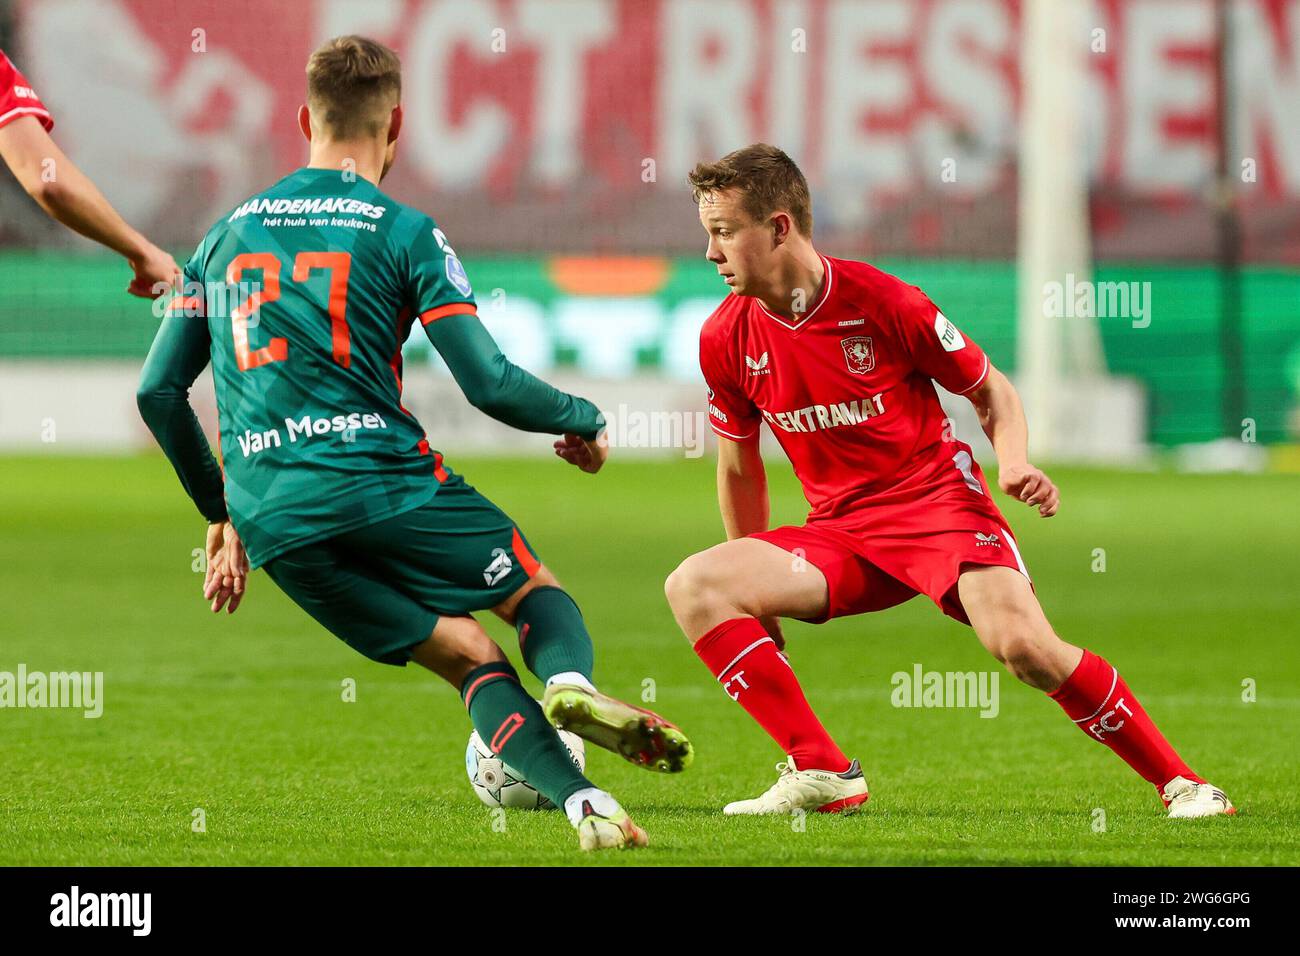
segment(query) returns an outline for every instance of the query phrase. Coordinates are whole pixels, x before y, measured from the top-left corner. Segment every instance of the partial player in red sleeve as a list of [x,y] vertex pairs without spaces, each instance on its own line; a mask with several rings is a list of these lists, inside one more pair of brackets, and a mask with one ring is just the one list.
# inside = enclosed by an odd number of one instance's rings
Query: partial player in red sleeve
[[49,135],[54,125],[51,115],[32,87],[4,53],[0,50],[0,155],[28,194],[56,221],[126,257],[134,275],[126,290],[137,297],[155,298],[179,275],[179,268],[173,258],[127,224],[89,179],[62,152]]
[[[759,797],[727,804],[725,814],[853,811],[868,800],[863,769],[841,751],[812,710],[783,650],[781,616],[813,622],[885,609],[924,593],[948,616],[971,626],[984,646],[1018,679],[1050,695],[1086,734],[1109,747],[1156,789],[1173,819],[1235,812],[1226,796],[1194,773],[1169,744],[1113,666],[1097,655],[1059,639],[1044,615],[1014,537],[971,451],[943,412],[934,383],[971,401],[998,458],[1000,490],[1050,518],[1059,508],[1059,492],[1048,476],[1028,461],[1025,413],[1014,387],[979,348],[920,290],[865,263],[823,256],[813,248],[811,206],[806,180],[789,156],[761,143],[695,168],[690,179],[709,240],[707,255],[732,292],[701,329],[701,367],[708,390],[710,423],[719,437],[718,494],[728,541],[686,559],[666,581],[667,598],[684,633],[720,684],[788,754],[776,783]],[[765,472],[759,449],[759,423],[765,421],[787,454],[812,509],[805,524],[771,529]]]

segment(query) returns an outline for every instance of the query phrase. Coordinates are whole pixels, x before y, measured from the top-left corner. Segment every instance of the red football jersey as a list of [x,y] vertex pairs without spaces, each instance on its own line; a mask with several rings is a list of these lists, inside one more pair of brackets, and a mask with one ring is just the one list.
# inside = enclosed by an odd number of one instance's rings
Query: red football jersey
[[765,419],[791,461],[812,509],[809,520],[841,518],[866,505],[914,499],[953,481],[983,491],[968,445],[956,439],[939,402],[933,379],[954,393],[967,393],[983,382],[990,368],[986,354],[955,327],[919,289],[867,264],[822,256],[826,271],[819,297],[796,322],[774,315],[756,298],[731,294],[702,326],[700,360],[708,391],[711,425],[718,434],[733,439],[749,438]]
[[47,132],[53,129],[53,120],[51,115],[27,81],[5,54],[0,49],[0,128],[21,117],[29,115],[35,117],[40,122]]

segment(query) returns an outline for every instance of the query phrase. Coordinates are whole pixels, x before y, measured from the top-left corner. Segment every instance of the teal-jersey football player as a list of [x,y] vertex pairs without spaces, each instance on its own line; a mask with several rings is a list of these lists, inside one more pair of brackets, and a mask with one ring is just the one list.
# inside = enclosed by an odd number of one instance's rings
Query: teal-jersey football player
[[[392,164],[401,126],[400,65],[394,52],[364,37],[347,36],[326,42],[308,61],[308,103],[299,110],[299,125],[310,143],[310,163],[242,203],[211,228],[184,269],[185,288],[172,299],[145,364],[137,397],[141,414],[209,524],[205,591],[213,611],[240,606],[250,569],[262,567],[279,587],[322,625],[368,658],[401,666],[411,659],[457,686],[481,739],[570,817],[584,849],[645,845],[646,835],[608,793],[593,786],[573,764],[553,727],[562,726],[643,766],[672,773],[690,763],[692,747],[680,730],[656,715],[600,694],[591,683],[593,649],[581,613],[509,517],[454,473],[401,402],[401,346],[418,320],[474,406],[519,429],[557,434],[556,454],[587,472],[597,472],[609,454],[600,413],[589,401],[557,390],[507,361],[478,319],[470,282],[458,257],[433,219],[386,196],[377,186]],[[525,690],[502,651],[470,614],[486,608],[515,626],[527,667],[547,685],[541,708]],[[188,401],[188,389],[210,361],[215,385],[223,466],[218,465]]]

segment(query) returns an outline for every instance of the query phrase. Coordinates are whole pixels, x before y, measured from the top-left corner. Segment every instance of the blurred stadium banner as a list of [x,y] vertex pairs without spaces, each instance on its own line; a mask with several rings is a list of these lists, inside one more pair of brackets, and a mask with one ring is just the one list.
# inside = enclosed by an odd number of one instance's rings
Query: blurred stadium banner
[[[360,31],[392,45],[403,58],[406,120],[397,164],[383,188],[437,218],[465,259],[485,320],[510,356],[533,370],[615,384],[636,379],[665,411],[701,408],[695,332],[725,291],[702,256],[704,241],[684,179],[693,163],[759,139],[782,145],[810,176],[819,246],[828,254],[868,259],[922,287],[1007,370],[1017,371],[1018,269],[1024,104],[1036,81],[1023,47],[1026,4],[1012,0],[305,0],[270,5],[249,0],[0,0],[0,40],[56,115],[55,135],[131,222],[185,256],[214,219],[305,161],[294,113],[303,97],[305,58],[323,38]],[[1041,309],[1072,329],[1063,347],[1092,340],[1102,352],[1090,375],[1047,380],[1059,457],[1129,457],[1146,445],[1204,441],[1225,435],[1222,297],[1231,288],[1242,369],[1232,372],[1259,442],[1292,436],[1300,343],[1300,0],[1239,0],[1228,5],[1234,55],[1216,56],[1222,31],[1215,0],[1086,0],[1078,5],[1073,36],[1080,55],[1069,158],[1086,180],[1083,267],[1041,283]],[[5,176],[0,189],[0,445],[30,445],[40,433],[34,369],[49,392],[81,394],[111,368],[137,369],[156,324],[147,306],[125,299],[121,268],[52,225]],[[1222,262],[1222,89],[1228,89],[1238,270],[1227,284]],[[119,434],[138,437],[128,390]],[[407,361],[420,362],[428,348],[413,340]]]
[[[188,245],[232,205],[301,162],[305,154],[294,116],[303,96],[305,58],[324,37],[362,31],[396,47],[404,61],[407,120],[400,161],[386,184],[399,200],[421,201],[454,225],[459,249],[553,252],[557,244],[610,253],[695,249],[702,244],[682,182],[693,163],[755,140],[776,142],[799,160],[817,192],[817,230],[823,243],[869,253],[1014,257],[1017,109],[1025,87],[1017,66],[1020,3],[1009,0],[713,0],[425,0],[300,0],[272,5],[256,0],[21,0],[16,5],[16,57],[58,119],[58,133],[106,184],[124,216],[171,242]],[[1211,259],[1215,252],[1212,210],[1206,198],[1214,177],[1214,4],[1209,0],[1112,0],[1090,4],[1079,45],[1092,59],[1078,107],[1086,165],[1094,185],[1095,255],[1103,259]],[[1300,65],[1300,4],[1250,0],[1236,4],[1238,139],[1243,158],[1255,159],[1256,187],[1244,194],[1247,258],[1300,262]],[[24,241],[24,223],[5,217],[5,239]],[[951,182],[941,176],[944,160],[953,160]]]

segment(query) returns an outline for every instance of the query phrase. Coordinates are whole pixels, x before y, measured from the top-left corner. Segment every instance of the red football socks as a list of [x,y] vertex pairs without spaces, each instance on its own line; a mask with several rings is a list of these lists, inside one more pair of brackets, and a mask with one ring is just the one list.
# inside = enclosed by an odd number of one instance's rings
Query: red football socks
[[838,773],[848,769],[850,762],[833,741],[809,705],[789,663],[757,619],[747,617],[727,621],[713,628],[695,644],[695,651],[722,685],[724,690],[748,712],[793,760],[799,770],[827,770]]
[[1145,779],[1159,790],[1174,777],[1182,776],[1196,782],[1205,782],[1191,771],[1160,732],[1114,667],[1098,656],[1085,649],[1081,661],[1067,680],[1051,696],[1084,732],[1109,747]]

